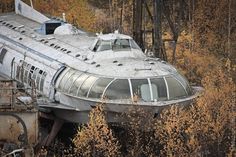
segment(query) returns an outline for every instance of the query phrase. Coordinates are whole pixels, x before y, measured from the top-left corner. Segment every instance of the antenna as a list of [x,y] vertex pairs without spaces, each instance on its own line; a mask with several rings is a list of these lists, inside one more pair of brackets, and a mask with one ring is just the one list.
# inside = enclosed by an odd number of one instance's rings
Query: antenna
[[63,21],[66,22],[66,16],[64,12],[62,14]]
[[33,5],[33,4],[32,0],[30,0],[31,7],[34,8]]

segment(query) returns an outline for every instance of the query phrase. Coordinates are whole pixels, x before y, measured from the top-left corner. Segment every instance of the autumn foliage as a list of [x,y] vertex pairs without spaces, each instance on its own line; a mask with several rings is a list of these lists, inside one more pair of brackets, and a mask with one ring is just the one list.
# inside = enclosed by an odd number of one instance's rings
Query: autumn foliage
[[113,137],[113,134],[111,129],[109,128],[105,118],[104,110],[102,105],[99,105],[89,113],[89,122],[85,126],[78,130],[78,132],[73,140],[74,145],[75,143],[77,155],[84,156],[99,157],[108,156],[112,157],[119,156],[119,144],[116,138]]
[[[73,140],[77,156],[136,156],[134,157],[145,156],[236,156],[235,140],[236,132],[236,124],[235,120],[236,114],[236,67],[235,63],[236,49],[235,42],[236,44],[236,1],[232,0],[213,0],[207,1],[201,0],[197,0],[192,7],[191,13],[191,20],[186,22],[188,24],[181,29],[176,49],[176,60],[175,65],[181,73],[183,73],[193,85],[203,86],[204,90],[201,95],[196,99],[187,107],[181,107],[177,104],[165,109],[155,117],[147,111],[140,108],[135,108],[124,113],[128,120],[121,124],[111,125],[106,122],[106,115],[101,104],[90,112],[90,119],[88,123],[79,129]],[[121,22],[121,30],[128,33],[132,32],[131,24],[132,12],[131,14],[132,2],[128,1],[122,5],[123,9],[126,13],[123,17],[119,17],[120,10],[117,6],[117,0],[111,0],[111,7],[109,12],[109,6],[102,9],[97,9],[87,3],[94,0],[71,0],[67,1],[59,0],[36,0],[34,4],[39,11],[55,16],[61,16],[62,11],[66,13],[68,21],[89,31],[107,31],[109,27],[113,29],[118,28]],[[169,60],[171,60],[171,47],[166,48]],[[167,36],[172,34],[165,29]],[[96,2],[99,3],[103,4],[101,0]]]

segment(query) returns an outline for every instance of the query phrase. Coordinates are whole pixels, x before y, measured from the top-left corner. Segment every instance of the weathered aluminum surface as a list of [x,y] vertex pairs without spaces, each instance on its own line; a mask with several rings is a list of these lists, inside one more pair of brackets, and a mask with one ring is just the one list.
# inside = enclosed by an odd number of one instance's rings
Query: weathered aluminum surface
[[[151,85],[149,78],[162,78],[165,76],[173,76],[178,74],[177,70],[171,65],[159,59],[149,58],[143,54],[142,50],[130,48],[130,50],[114,51],[111,49],[99,52],[91,51],[97,40],[112,40],[121,38],[129,40],[133,38],[128,36],[115,33],[104,35],[101,34],[97,36],[79,30],[75,31],[75,34],[64,35],[52,34],[48,35],[40,34],[38,30],[42,25],[38,22],[33,21],[34,19],[29,19],[25,17],[10,13],[11,14],[4,14],[0,16],[0,48],[4,47],[8,49],[8,53],[5,58],[3,66],[0,63],[0,71],[6,75],[11,76],[12,67],[11,66],[13,62],[16,65],[20,65],[20,61],[30,64],[32,69],[33,66],[43,70],[48,74],[45,78],[44,85],[42,92],[43,96],[40,101],[39,105],[44,108],[49,108],[55,111],[59,117],[64,117],[66,118],[72,115],[57,112],[58,109],[69,113],[76,112],[83,114],[91,110],[90,104],[94,105],[101,102],[99,99],[95,99],[91,100],[86,97],[76,97],[70,96],[65,92],[61,91],[58,87],[65,71],[58,72],[62,67],[90,75],[102,78],[127,79],[149,79],[149,85]],[[190,102],[188,101],[198,96],[197,92],[192,95],[187,95],[187,96],[172,100],[154,102],[154,101],[145,102],[141,101],[136,104],[142,107],[152,108],[154,111],[162,107],[172,104]],[[129,107],[134,105],[132,100],[117,99],[117,100],[110,100],[107,102],[107,110],[112,113],[115,112],[123,112]],[[71,118],[71,121],[80,121],[80,119]],[[26,86],[29,84],[21,82]],[[132,92],[131,93],[131,99],[133,99]],[[83,115],[77,118],[83,118]]]

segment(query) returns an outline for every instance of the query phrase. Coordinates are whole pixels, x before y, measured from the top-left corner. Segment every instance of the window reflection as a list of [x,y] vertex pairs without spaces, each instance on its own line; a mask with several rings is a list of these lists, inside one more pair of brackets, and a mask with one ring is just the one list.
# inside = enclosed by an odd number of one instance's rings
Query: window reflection
[[133,96],[137,96],[140,100],[147,101],[151,101],[151,97],[150,90],[149,86],[148,81],[147,79],[132,79],[131,82],[132,86]]
[[119,99],[130,99],[131,97],[129,85],[129,83],[127,79],[118,79],[114,81],[107,89],[105,93],[105,97],[108,99],[112,100]]
[[161,100],[166,100],[167,98],[167,91],[164,79],[162,78],[153,78],[155,79],[151,79],[150,78],[152,87],[153,99],[154,101]]
[[75,82],[74,80],[74,82],[70,89],[69,94],[74,95],[74,96],[77,95],[77,92],[79,88],[84,81],[88,76],[87,74],[83,74],[77,78]]
[[175,78],[171,77],[166,77],[166,80],[168,85],[169,93],[169,97],[170,99],[174,99],[186,96],[186,93],[184,88]]
[[118,51],[127,50],[136,49],[141,50],[140,48],[133,39],[117,39],[113,40],[98,40],[93,49],[94,52],[104,51],[109,50]]
[[112,50],[116,51],[125,50],[130,50],[130,46],[129,41],[128,39],[118,39],[114,40],[114,41],[112,45]]
[[83,83],[80,89],[79,88],[78,96],[86,97],[88,92],[90,88],[97,79],[96,77],[92,76],[91,76],[87,78]]
[[77,73],[75,71],[69,75],[69,78],[68,76],[62,91],[67,92],[68,92],[68,91],[70,87],[73,82],[71,81],[74,79],[74,75]]
[[70,92],[70,89],[75,81],[75,80],[82,74],[77,72],[72,75],[71,76],[68,80],[66,86],[65,84],[64,91],[66,92]]
[[191,86],[190,88],[189,83],[185,78],[185,77],[179,74],[176,74],[175,76],[177,80],[178,78],[178,82],[179,80],[184,87],[185,88],[188,95],[191,95],[192,91],[191,90]]
[[99,98],[99,100],[102,96],[103,92],[108,84],[114,79],[106,78],[99,78],[94,84],[89,93],[88,97],[91,98]]
[[68,70],[66,74],[65,74],[60,82],[59,87],[60,90],[64,90],[63,89],[69,78],[75,71],[71,69],[69,71]]
[[[139,99],[137,100],[150,102],[153,101],[163,101],[168,100],[168,94],[169,96],[169,100],[173,99],[182,98],[191,95],[191,89],[186,79],[179,74],[175,74],[172,78],[172,76],[166,76],[164,80],[164,78],[150,78],[150,82],[149,79],[130,79],[130,85],[128,79],[122,79],[104,78],[100,78],[93,76],[77,71],[70,69],[63,75],[59,85],[59,89],[66,93],[74,96],[85,97],[100,99],[104,92],[104,96],[109,100],[126,99],[131,99],[130,87],[132,88],[133,96],[137,96]],[[34,79],[38,86],[38,89],[42,90],[43,84],[42,82],[45,80],[46,74],[41,70],[33,66],[35,72],[31,72],[33,68],[31,66],[27,67],[26,65],[25,75],[31,75],[30,78]],[[27,79],[24,80],[27,81]]]

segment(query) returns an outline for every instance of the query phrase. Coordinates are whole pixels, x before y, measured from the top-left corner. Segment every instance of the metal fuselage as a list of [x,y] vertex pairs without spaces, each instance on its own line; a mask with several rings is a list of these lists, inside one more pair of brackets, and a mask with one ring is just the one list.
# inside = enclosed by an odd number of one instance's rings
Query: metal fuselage
[[[42,23],[36,22],[21,15],[13,13],[0,15],[0,74],[16,80],[27,88],[36,88],[38,95],[38,105],[42,108],[50,109],[57,116],[68,121],[83,123],[87,121],[89,112],[97,103],[103,103],[107,112],[108,122],[116,121],[116,115],[135,107],[142,107],[150,110],[150,113],[156,113],[162,108],[174,104],[180,104],[189,103],[197,94],[200,88],[194,88],[190,87],[187,81],[178,73],[174,67],[159,59],[151,58],[146,57],[136,44],[131,37],[117,33],[102,35],[92,36],[85,32],[76,29],[70,25],[58,20],[49,20]],[[22,9],[27,8],[22,2],[18,2],[17,12],[23,12]]]

